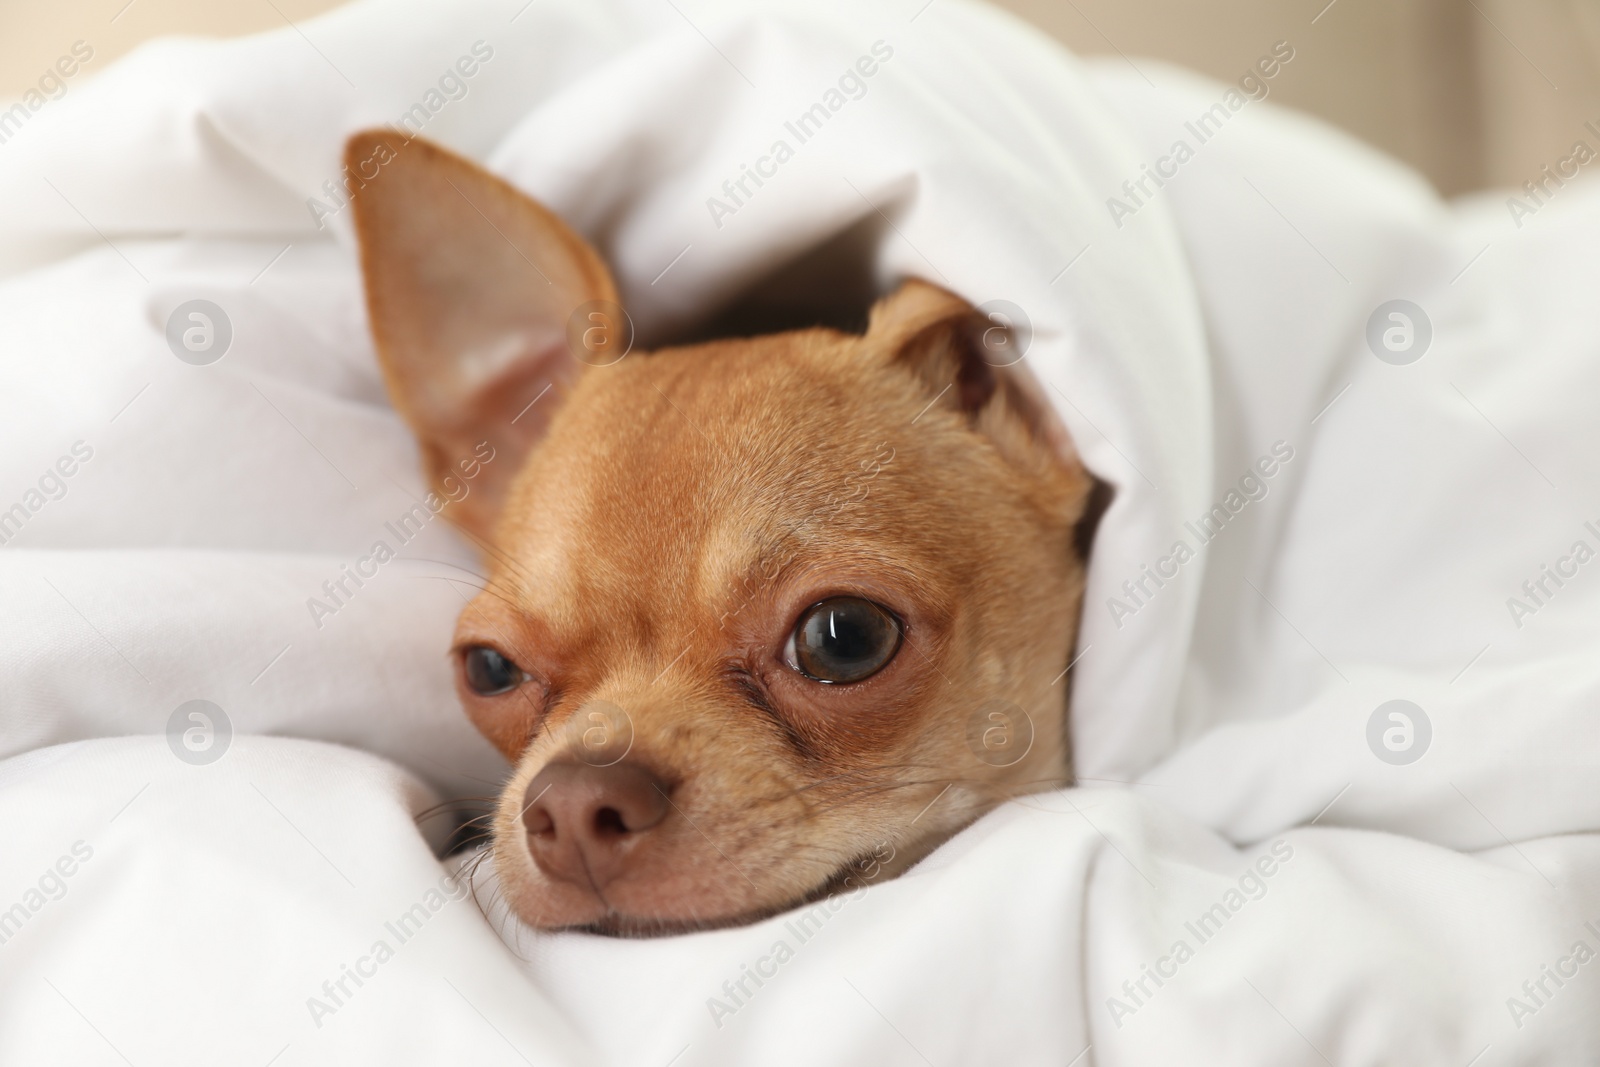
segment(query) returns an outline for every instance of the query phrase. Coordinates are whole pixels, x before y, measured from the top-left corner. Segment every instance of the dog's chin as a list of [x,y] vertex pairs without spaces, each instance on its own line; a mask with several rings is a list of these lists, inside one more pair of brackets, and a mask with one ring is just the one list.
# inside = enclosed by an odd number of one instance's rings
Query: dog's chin
[[599,917],[591,920],[545,926],[549,932],[578,932],[616,938],[643,939],[674,936],[750,925],[845,892],[855,892],[863,886],[851,883],[852,874],[860,884],[858,866],[870,853],[843,864],[819,884],[810,889],[776,903],[721,916],[703,916],[688,918],[630,914],[608,906],[602,899],[595,902],[606,911]]

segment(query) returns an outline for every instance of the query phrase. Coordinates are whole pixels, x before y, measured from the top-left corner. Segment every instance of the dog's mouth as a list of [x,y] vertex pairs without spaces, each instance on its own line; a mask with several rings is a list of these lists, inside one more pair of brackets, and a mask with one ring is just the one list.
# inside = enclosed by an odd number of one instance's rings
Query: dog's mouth
[[[616,910],[599,893],[595,894],[607,908],[606,914],[599,919],[556,928],[565,931],[580,932],[615,938],[640,939],[675,936],[745,926],[848,892],[854,892],[888,879],[876,863],[874,850],[868,850],[843,863],[813,888],[781,902],[729,915],[706,918],[661,918],[632,915]],[[869,867],[878,873],[869,876],[862,872]]]

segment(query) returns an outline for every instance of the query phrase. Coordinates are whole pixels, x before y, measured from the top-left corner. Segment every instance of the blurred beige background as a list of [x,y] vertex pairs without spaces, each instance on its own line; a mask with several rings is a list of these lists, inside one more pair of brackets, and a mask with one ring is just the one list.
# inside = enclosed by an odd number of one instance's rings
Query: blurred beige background
[[[1518,186],[1564,155],[1580,137],[1600,145],[1582,124],[1600,117],[1600,0],[1089,0],[1087,0],[998,0],[1081,53],[1158,57],[1231,81],[1276,41],[1287,38],[1296,49],[1295,62],[1274,83],[1274,99],[1321,116],[1419,168],[1447,195],[1492,186]],[[164,34],[235,35],[284,26],[337,5],[332,0],[0,0],[0,98],[17,96],[80,37],[96,50],[90,74],[147,38]]]

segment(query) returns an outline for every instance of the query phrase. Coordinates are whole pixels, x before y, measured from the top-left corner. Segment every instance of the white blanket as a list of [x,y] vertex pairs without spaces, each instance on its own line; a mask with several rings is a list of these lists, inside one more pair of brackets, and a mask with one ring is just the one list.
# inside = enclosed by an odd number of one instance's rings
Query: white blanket
[[[314,21],[239,41],[151,44],[30,113],[0,154],[0,642],[0,1063],[1077,1064],[1578,1064],[1600,1058],[1600,726],[1597,428],[1600,195],[1553,183],[1531,210],[1441,203],[1415,176],[1328,129],[1259,100],[1315,41],[1261,42],[1262,66],[1231,89],[1139,61],[1083,66],[1013,20],[957,0],[888,4],[366,0]],[[1096,542],[1072,694],[1078,788],[998,810],[900,880],[748,928],[646,942],[533,934],[501,913],[486,865],[467,888],[434,859],[436,799],[493,794],[504,766],[454,707],[444,651],[475,562],[441,522],[401,538],[391,529],[420,493],[413,444],[384,398],[366,332],[338,160],[348,131],[401,118],[549,202],[605,251],[646,344],[687,330],[772,271],[852,229],[870,235],[867,267],[880,288],[907,274],[1024,309],[1032,329],[1028,357],[1092,468],[1118,490]],[[232,340],[215,363],[181,343],[189,300],[221,307]],[[363,584],[329,592],[378,539],[401,551]]]

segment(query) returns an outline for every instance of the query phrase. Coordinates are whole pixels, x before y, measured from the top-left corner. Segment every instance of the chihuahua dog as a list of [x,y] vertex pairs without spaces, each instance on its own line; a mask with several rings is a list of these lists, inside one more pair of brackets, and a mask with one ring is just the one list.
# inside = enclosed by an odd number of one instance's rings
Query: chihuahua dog
[[434,487],[482,440],[496,449],[470,496],[449,508],[456,525],[479,547],[488,576],[458,621],[453,655],[461,700],[474,725],[516,766],[494,814],[493,856],[508,904],[531,925],[642,937],[753,921],[908,867],[1005,798],[1070,783],[1065,675],[1076,639],[1086,549],[1079,529],[1094,485],[1034,380],[1006,352],[1005,330],[956,295],[912,279],[875,304],[863,335],[819,328],[640,352],[602,256],[550,211],[466,159],[386,129],[356,134],[346,147],[367,304],[377,351],[395,405],[415,432]]

